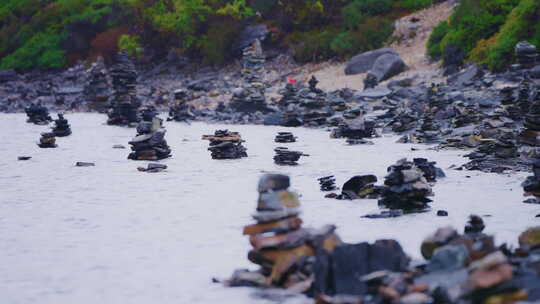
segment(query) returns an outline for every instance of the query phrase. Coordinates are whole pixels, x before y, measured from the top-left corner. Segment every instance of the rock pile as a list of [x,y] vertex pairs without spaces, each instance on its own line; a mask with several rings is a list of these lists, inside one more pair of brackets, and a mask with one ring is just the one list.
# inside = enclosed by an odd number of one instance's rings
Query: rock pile
[[256,211],[253,216],[257,223],[243,227],[243,234],[249,236],[249,241],[253,248],[248,254],[248,259],[261,267],[258,271],[239,270],[235,271],[231,279],[225,283],[229,286],[270,286],[286,288],[296,287],[302,293],[311,287],[307,282],[313,282],[314,260],[317,250],[331,250],[341,243],[338,236],[334,234],[335,226],[327,226],[319,230],[302,228],[302,221],[300,217],[300,203],[296,194],[288,190],[290,183],[289,176],[277,174],[268,174],[261,177],[258,187],[259,197]]
[[202,140],[209,140],[210,142],[208,150],[211,151],[211,157],[214,159],[235,159],[245,157],[247,157],[247,150],[242,144],[243,140],[238,132],[231,132],[227,130],[216,130],[214,135],[203,135]]
[[191,111],[190,106],[187,102],[188,102],[188,95],[187,91],[182,89],[177,89],[179,90],[174,91],[174,99],[173,103],[170,108],[169,112],[169,116],[166,121],[171,121],[186,122],[195,118]]
[[278,147],[273,150],[277,153],[276,154],[273,158],[275,163],[279,165],[286,165],[293,166],[298,165],[297,161],[299,160],[301,156],[310,156],[299,151],[292,151],[285,147]]
[[55,135],[56,134],[48,132],[46,133],[41,133],[41,137],[39,142],[38,145],[41,148],[57,148]]
[[524,124],[525,128],[520,135],[520,142],[524,144],[536,147],[540,146],[540,96],[537,95],[529,108],[529,112],[525,115]]
[[439,142],[441,138],[440,137],[441,127],[434,118],[433,114],[426,111],[424,114],[420,128],[416,131],[414,135],[417,141],[417,142],[430,144]]
[[52,119],[49,114],[49,112],[47,108],[39,103],[37,104],[33,104],[25,109],[25,111],[28,117],[27,122],[32,123],[39,125],[45,125],[49,123]]
[[109,107],[108,100],[110,96],[110,87],[108,77],[108,72],[102,57],[98,57],[87,72],[89,74],[88,81],[85,85],[83,93],[88,103],[89,109],[97,111],[101,113],[105,113]]
[[278,132],[274,140],[277,143],[289,143],[296,142],[296,137],[290,132]]
[[247,113],[252,113],[257,111],[264,112],[268,112],[270,111],[265,102],[265,97],[266,85],[264,82],[264,69],[265,57],[259,40],[255,40],[252,44],[243,50],[243,66],[242,73],[244,84],[243,88],[238,88],[233,91],[233,95],[229,106],[235,111]]
[[321,191],[323,191],[324,192],[337,190],[337,188],[335,184],[336,180],[334,176],[332,175],[333,176],[328,176],[322,177],[318,179]]
[[108,114],[109,118],[107,123],[111,125],[132,125],[138,122],[139,120],[137,113],[140,103],[137,98],[136,88],[137,76],[137,72],[134,65],[129,58],[127,53],[121,52],[115,57],[115,63],[111,69],[111,73],[113,88],[113,92],[112,109],[110,109]]
[[132,152],[128,155],[128,159],[135,160],[146,160],[153,161],[167,158],[171,156],[171,151],[164,137],[166,132],[166,131],[162,126],[162,120],[155,116],[150,116],[151,120],[144,120],[139,123],[137,127],[137,136],[133,138],[130,142]]
[[522,41],[515,45],[515,55],[520,68],[530,68],[536,65],[539,61],[539,57],[536,46],[533,45],[526,41]]
[[53,133],[58,137],[63,137],[68,136],[72,133],[67,119],[64,118],[63,114],[59,113],[58,114],[58,119],[54,120],[55,124],[55,125],[52,129],[52,133]]
[[379,205],[391,209],[400,209],[406,212],[413,211],[422,211],[428,208],[428,205],[432,200],[427,197],[433,195],[431,187],[424,176],[424,172],[413,162],[403,159],[388,168],[388,174],[385,178],[384,182],[385,186],[382,190],[382,197],[379,201]]
[[532,164],[533,170],[533,175],[528,177],[522,184],[526,196],[533,196],[533,198],[530,198],[524,201],[525,203],[540,204],[540,160],[538,159]]

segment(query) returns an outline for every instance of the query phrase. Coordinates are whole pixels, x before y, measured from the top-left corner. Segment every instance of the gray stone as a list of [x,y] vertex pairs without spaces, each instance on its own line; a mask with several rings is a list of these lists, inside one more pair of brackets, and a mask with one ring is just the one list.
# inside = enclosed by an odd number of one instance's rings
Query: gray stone
[[376,77],[376,79],[380,82],[390,78],[404,71],[407,67],[404,62],[398,54],[385,54],[378,57],[375,61],[369,73],[370,74]]
[[472,82],[474,80],[482,76],[483,74],[482,70],[475,64],[473,64],[469,66],[469,67],[462,71],[448,78],[448,82],[458,86],[462,86]]
[[387,88],[370,88],[372,89],[367,89],[363,91],[359,92],[354,95],[356,99],[373,99],[382,98],[387,96],[391,94],[393,92],[389,89]]
[[540,79],[540,65],[538,65],[529,70],[529,74],[531,78],[536,79]]
[[429,263],[426,268],[428,272],[441,271],[447,271],[456,270],[464,267],[469,254],[467,248],[462,244],[457,245],[448,245],[440,247],[435,250],[431,259]]
[[383,55],[388,54],[393,54],[398,55],[393,49],[389,48],[382,48],[375,50],[366,52],[355,56],[350,59],[345,69],[345,75],[354,75],[367,72],[372,68],[374,63],[376,59]]
[[77,162],[75,165],[78,167],[84,167],[95,166],[95,164],[90,162]]
[[6,69],[8,70],[0,70],[0,82],[4,82],[16,80],[18,79],[18,75],[15,70],[11,69]]
[[265,24],[256,25],[248,26],[241,31],[232,47],[234,51],[239,51],[247,47],[252,43],[257,40],[263,41],[269,36],[270,32]]

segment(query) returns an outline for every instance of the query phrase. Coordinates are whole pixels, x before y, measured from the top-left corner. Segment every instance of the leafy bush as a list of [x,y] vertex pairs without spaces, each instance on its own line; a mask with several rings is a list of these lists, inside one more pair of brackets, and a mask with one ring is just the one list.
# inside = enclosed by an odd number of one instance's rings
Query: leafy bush
[[0,68],[3,69],[13,68],[20,69],[28,69],[33,67],[44,68],[57,68],[62,67],[65,63],[65,53],[60,47],[60,41],[62,40],[62,36],[51,30],[37,33],[15,52],[3,58],[0,62]]
[[403,0],[401,4],[400,5],[401,7],[409,9],[420,9],[428,7],[432,5],[433,4],[433,0]]
[[118,41],[118,50],[122,50],[127,52],[129,56],[134,57],[140,57],[142,53],[142,47],[140,43],[140,37],[139,37],[135,35],[122,35]]
[[447,35],[450,30],[450,26],[447,21],[442,21],[434,28],[431,34],[427,43],[427,55],[434,59],[438,59],[442,57],[443,51],[440,44],[443,38]]
[[384,14],[388,12],[392,9],[392,0],[354,0],[347,5],[343,7],[342,12],[344,23],[346,28],[351,29],[356,29],[365,17],[370,16],[375,16]]

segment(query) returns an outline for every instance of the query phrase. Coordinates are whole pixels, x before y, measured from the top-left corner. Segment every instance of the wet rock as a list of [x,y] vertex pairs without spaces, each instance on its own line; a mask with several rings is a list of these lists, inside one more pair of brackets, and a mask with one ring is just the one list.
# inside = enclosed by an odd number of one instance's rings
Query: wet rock
[[41,133],[41,137],[39,142],[38,145],[41,148],[57,148],[55,135],[54,133]]
[[380,213],[368,214],[361,217],[365,218],[373,219],[390,218],[399,217],[404,215],[404,214],[403,210],[399,209],[395,209],[391,210],[389,210],[381,211]]
[[53,128],[52,129],[52,133],[53,133],[58,137],[63,137],[68,136],[72,133],[68,122],[61,113],[58,113],[58,119],[54,120],[55,124]]
[[429,182],[434,182],[439,178],[444,178],[445,174],[441,168],[435,166],[437,162],[431,162],[424,158],[413,158],[413,162],[422,172],[425,179]]
[[291,166],[298,165],[297,161],[299,160],[301,156],[310,156],[299,151],[292,151],[285,147],[277,147],[277,148],[273,150],[277,153],[276,154],[273,158],[275,163],[279,165],[287,165]]
[[437,216],[445,217],[448,216],[448,212],[444,210],[438,210],[437,212]]
[[426,268],[427,272],[440,271],[449,271],[456,270],[465,266],[469,256],[469,253],[465,245],[461,244],[456,245],[446,245],[435,249],[429,263]]
[[519,243],[521,247],[528,249],[535,249],[540,248],[540,226],[538,227],[534,227],[527,230],[521,234],[520,233],[519,239]]
[[24,161],[29,160],[33,157],[27,156],[19,156],[17,159],[20,161]]
[[472,64],[464,70],[456,74],[449,77],[448,81],[454,85],[459,87],[468,85],[472,84],[473,81],[483,76],[483,72],[476,64]]
[[213,159],[235,159],[245,157],[247,157],[247,150],[242,144],[243,140],[238,132],[230,132],[227,130],[216,130],[214,135],[203,135],[202,140],[210,140],[210,146],[207,150],[211,151],[211,155]]
[[438,228],[435,233],[429,236],[422,242],[421,249],[422,256],[426,259],[430,259],[432,257],[435,250],[436,249],[445,245],[458,238],[459,236],[456,230],[451,227]]
[[392,92],[391,90],[387,88],[369,88],[355,94],[355,98],[366,100],[377,99],[385,97],[393,93]]
[[482,218],[476,215],[470,215],[469,220],[466,225],[464,231],[467,234],[473,234],[473,235],[481,233],[484,230],[485,226],[483,221]]
[[517,61],[521,68],[530,68],[539,62],[539,57],[536,46],[533,45],[526,41],[522,41],[517,43],[515,47],[515,54]]
[[377,177],[373,175],[358,175],[360,176],[355,176],[348,180],[342,187],[342,192],[338,199],[351,199],[349,200],[368,198],[377,198],[379,194],[379,189],[374,185],[377,181]]
[[124,145],[116,144],[111,148],[116,149],[125,149],[126,147]]
[[146,168],[142,167],[138,167],[137,170],[143,172],[154,173],[161,172],[167,169],[167,165],[156,163],[149,163]]
[[289,143],[296,142],[296,137],[290,132],[278,132],[274,140],[277,143]]
[[345,69],[345,75],[354,75],[367,72],[371,69],[375,61],[381,56],[387,54],[392,54],[396,55],[397,54],[393,49],[389,48],[384,48],[366,52],[355,56],[350,59]]
[[95,166],[95,163],[89,162],[76,162],[75,166],[80,167],[86,167]]

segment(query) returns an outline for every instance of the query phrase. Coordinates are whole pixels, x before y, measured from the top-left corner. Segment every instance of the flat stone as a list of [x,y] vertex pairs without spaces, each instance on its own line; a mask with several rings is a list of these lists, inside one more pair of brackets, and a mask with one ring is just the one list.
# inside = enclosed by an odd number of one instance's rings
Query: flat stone
[[90,162],[76,162],[75,166],[76,165],[78,167],[84,167],[95,166],[95,164]]

